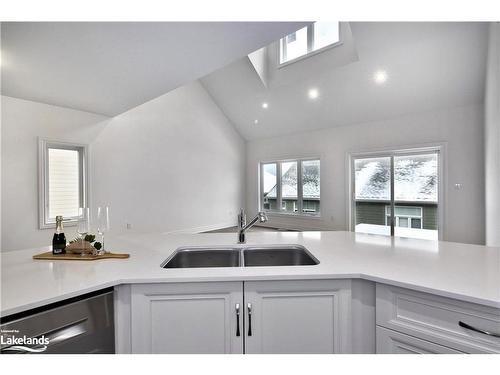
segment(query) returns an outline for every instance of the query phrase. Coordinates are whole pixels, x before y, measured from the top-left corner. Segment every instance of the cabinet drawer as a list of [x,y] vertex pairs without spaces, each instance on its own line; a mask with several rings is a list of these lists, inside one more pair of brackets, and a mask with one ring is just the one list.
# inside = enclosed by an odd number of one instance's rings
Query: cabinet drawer
[[463,322],[475,328],[493,333],[500,334],[500,309],[474,304],[397,287],[377,283],[376,290],[376,320],[378,325],[438,344],[468,353],[500,353],[500,338],[471,330],[460,326],[458,322]]
[[376,353],[379,354],[462,354],[458,351],[441,345],[436,344],[401,333],[377,326],[376,331]]

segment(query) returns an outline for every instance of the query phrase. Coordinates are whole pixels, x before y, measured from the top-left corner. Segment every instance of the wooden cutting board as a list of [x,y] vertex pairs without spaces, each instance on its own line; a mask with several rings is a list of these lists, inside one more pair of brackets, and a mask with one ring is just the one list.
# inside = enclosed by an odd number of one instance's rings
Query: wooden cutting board
[[50,252],[47,252],[39,254],[33,256],[33,259],[40,260],[69,260],[90,261],[104,259],[125,259],[131,256],[128,254],[106,253],[102,255],[84,255],[68,253],[64,254],[55,255]]

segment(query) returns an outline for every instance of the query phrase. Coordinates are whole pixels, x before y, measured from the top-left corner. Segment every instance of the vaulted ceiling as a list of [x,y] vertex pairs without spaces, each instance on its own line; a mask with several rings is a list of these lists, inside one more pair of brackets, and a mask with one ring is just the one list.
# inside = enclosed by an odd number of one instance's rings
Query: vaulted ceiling
[[70,23],[45,22],[4,22],[1,26],[1,49],[2,53],[1,76],[2,80],[1,93],[5,95],[112,116],[116,115],[199,78],[242,57],[307,24],[303,22],[96,22]]
[[[271,58],[268,68],[269,84],[264,85],[249,59],[245,57],[203,78],[202,83],[241,134],[249,140],[311,130],[379,120],[406,114],[483,102],[483,97],[487,48],[487,23],[413,23],[355,22],[347,24],[349,40],[341,46],[277,69]],[[379,70],[387,73],[387,81],[382,84],[375,83],[374,76]],[[308,90],[312,88],[318,89],[319,97],[314,100],[308,99]],[[268,47],[268,54],[274,54],[277,47],[275,43]],[[267,108],[261,107],[264,102],[268,104]]]
[[[276,65],[276,40],[308,23],[302,22],[215,22],[207,23],[171,22],[149,23],[1,23],[2,77],[1,94],[113,116],[132,108],[200,77],[204,86],[241,134],[248,140],[324,128],[378,120],[405,114],[483,102],[487,30],[487,23],[406,23],[360,22],[342,23],[342,45],[278,69]],[[266,45],[268,86],[262,81],[247,55]],[[376,71],[386,71],[388,79],[382,86],[375,83],[373,77]],[[318,89],[319,97],[313,101],[306,94],[312,88]],[[263,102],[268,103],[268,108],[262,108]]]

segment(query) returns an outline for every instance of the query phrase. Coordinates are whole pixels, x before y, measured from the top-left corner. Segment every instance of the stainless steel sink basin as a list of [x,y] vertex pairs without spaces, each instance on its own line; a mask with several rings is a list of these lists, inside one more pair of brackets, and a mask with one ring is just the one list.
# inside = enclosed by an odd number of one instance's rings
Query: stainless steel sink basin
[[286,246],[273,246],[253,247],[249,247],[243,250],[244,258],[244,264],[246,267],[257,266],[292,266],[315,265],[320,263],[305,247],[298,245],[288,245]]
[[191,268],[214,267],[237,267],[268,266],[296,266],[315,265],[320,263],[305,247],[298,245],[269,245],[267,246],[234,246],[206,247],[183,247],[179,248],[168,258],[160,266],[164,268]]
[[241,264],[241,251],[237,248],[203,248],[178,248],[161,266],[164,268],[190,268],[213,267],[239,267]]

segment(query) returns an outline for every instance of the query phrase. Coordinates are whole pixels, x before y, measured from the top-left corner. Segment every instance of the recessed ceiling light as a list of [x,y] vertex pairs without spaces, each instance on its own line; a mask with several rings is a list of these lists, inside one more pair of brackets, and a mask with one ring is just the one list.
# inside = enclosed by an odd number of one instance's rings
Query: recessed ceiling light
[[310,90],[309,88],[308,95],[310,99],[315,99],[319,97],[319,91],[315,88],[311,88]]
[[386,82],[388,78],[387,72],[383,70],[379,70],[375,72],[373,78],[376,84],[382,84]]
[[269,103],[265,102],[263,103],[262,104],[262,108],[267,109],[268,108],[268,104]]
[[256,125],[259,123],[258,119],[255,119],[254,121],[254,125],[255,123]]

